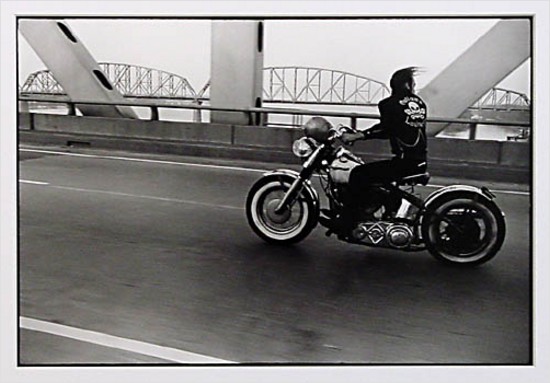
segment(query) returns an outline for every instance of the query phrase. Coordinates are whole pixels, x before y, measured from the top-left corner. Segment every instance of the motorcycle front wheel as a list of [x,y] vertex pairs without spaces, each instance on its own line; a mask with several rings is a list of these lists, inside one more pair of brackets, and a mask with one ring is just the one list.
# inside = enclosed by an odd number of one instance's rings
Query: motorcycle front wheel
[[464,266],[474,266],[487,262],[495,256],[502,246],[505,235],[505,223],[503,215],[494,202],[485,199],[453,196],[449,198],[443,198],[435,202],[425,214],[422,225],[422,235],[427,248],[435,258],[449,264]]
[[246,213],[249,225],[257,235],[268,243],[283,244],[291,244],[296,243],[306,238],[316,225],[318,218],[316,214],[315,201],[307,194],[301,193],[293,204],[283,212],[279,213],[275,212],[276,208],[283,197],[291,186],[291,180],[282,181],[274,178],[261,179],[253,185],[247,197],[246,204]]

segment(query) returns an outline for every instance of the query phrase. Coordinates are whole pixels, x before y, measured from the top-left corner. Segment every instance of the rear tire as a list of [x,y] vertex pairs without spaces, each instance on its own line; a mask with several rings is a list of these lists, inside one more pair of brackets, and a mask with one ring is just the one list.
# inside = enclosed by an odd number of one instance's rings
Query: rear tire
[[441,197],[430,204],[422,220],[422,236],[428,250],[435,258],[446,263],[461,266],[474,266],[487,262],[495,256],[502,246],[505,235],[505,221],[502,213],[495,203],[488,199],[479,196],[466,193],[460,193]]
[[317,224],[319,212],[316,203],[309,194],[302,191],[292,206],[281,214],[276,214],[274,210],[290,187],[293,181],[292,177],[285,177],[285,179],[270,177],[265,177],[255,183],[248,194],[246,202],[246,212],[248,223],[255,233],[266,242],[274,244],[291,244],[296,243],[306,238]]

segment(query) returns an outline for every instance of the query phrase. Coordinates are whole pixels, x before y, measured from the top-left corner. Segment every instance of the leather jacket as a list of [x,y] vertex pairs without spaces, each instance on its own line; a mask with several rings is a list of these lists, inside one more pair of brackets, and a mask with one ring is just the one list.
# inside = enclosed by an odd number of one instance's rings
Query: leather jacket
[[394,93],[389,97],[379,102],[378,107],[381,115],[380,123],[365,131],[365,139],[378,138],[386,138],[390,140],[392,152],[396,158],[419,162],[426,161],[427,155],[426,123],[427,113],[427,107],[423,100],[418,96],[410,92],[404,92],[400,94]]

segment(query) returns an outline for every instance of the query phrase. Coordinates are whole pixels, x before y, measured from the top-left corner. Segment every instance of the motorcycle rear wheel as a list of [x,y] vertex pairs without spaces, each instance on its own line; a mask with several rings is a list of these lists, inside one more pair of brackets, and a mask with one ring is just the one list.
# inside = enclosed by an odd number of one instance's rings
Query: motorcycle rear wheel
[[499,208],[492,201],[480,198],[472,198],[468,196],[455,196],[451,196],[437,200],[430,206],[423,219],[422,228],[422,236],[429,252],[437,259],[446,263],[461,266],[474,266],[487,262],[495,256],[502,246],[505,235],[505,223],[504,218]]
[[246,206],[246,213],[249,225],[257,235],[268,243],[277,244],[292,244],[300,241],[307,237],[316,225],[318,221],[318,217],[316,213],[315,203],[307,194],[301,193],[294,204],[280,214],[275,213],[275,209],[283,197],[290,187],[290,182],[278,180],[273,178],[260,179],[251,189],[247,197]]

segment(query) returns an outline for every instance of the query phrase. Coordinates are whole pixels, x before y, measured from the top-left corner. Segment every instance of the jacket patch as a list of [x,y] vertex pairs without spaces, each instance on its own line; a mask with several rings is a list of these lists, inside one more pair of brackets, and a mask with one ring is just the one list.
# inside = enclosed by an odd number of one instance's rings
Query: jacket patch
[[403,110],[407,116],[405,122],[409,126],[417,128],[422,127],[426,116],[426,109],[424,104],[419,98],[415,97],[410,97],[408,96],[399,101],[400,104],[407,107]]

